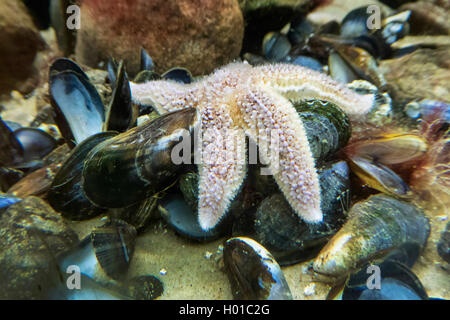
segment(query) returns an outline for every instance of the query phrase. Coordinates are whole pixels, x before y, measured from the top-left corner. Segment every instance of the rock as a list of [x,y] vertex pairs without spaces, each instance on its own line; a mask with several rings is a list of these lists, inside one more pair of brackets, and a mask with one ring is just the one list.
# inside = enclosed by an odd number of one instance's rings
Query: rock
[[409,20],[410,30],[411,34],[427,34],[434,35],[432,34],[450,35],[450,20],[447,18],[450,13],[450,6],[447,1],[419,1],[405,4],[400,7],[399,10],[411,10],[411,16]]
[[45,44],[34,24],[32,19],[23,3],[16,0],[5,0],[0,2],[0,66],[0,94],[7,93],[13,89],[16,89],[27,94],[38,83],[38,75],[33,68],[33,63],[36,55],[39,50],[44,49]]
[[389,93],[396,104],[403,106],[412,100],[431,99],[446,102],[450,102],[450,75],[449,71],[450,65],[450,49],[446,48],[438,49],[420,49],[408,55],[395,59],[381,60],[380,67],[385,76],[389,89]]
[[161,73],[170,68],[177,66],[186,68],[191,71],[193,75],[197,75],[210,73],[213,69],[229,62],[238,56],[241,48],[244,28],[243,17],[236,0],[205,0],[197,1],[189,0],[175,1],[153,0],[112,1],[106,0],[84,0],[81,6],[81,16],[82,26],[78,32],[75,53],[79,62],[92,66],[97,66],[100,61],[104,61],[111,56],[117,59],[124,59],[129,73],[134,74],[139,71],[141,46],[145,48],[155,63],[157,72]]
[[55,257],[63,252],[72,248],[78,243],[78,238],[74,231],[70,230],[59,214],[41,199],[34,197],[29,197],[20,202],[12,205],[0,215],[0,282],[2,286],[0,293],[0,299],[43,299],[50,288],[59,283],[59,275],[61,271],[57,266]]

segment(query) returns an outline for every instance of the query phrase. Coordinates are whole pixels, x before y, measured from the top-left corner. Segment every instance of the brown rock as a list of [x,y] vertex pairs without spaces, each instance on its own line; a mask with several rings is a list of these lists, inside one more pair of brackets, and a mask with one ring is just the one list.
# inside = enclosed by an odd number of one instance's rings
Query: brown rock
[[145,48],[153,58],[158,72],[162,72],[172,67],[179,66],[187,68],[195,75],[210,73],[213,69],[227,63],[238,56],[241,48],[244,28],[242,13],[236,0],[183,0],[177,1],[155,0],[130,0],[126,1],[94,0],[83,0],[81,6],[81,28],[77,33],[76,56],[79,62],[95,67],[100,61],[105,61],[110,55],[116,59],[124,59],[129,72],[133,74],[139,70],[141,46]]
[[0,299],[46,299],[46,293],[61,281],[59,277],[61,270],[57,267],[56,256],[74,247],[78,242],[78,236],[66,224],[61,216],[52,209],[49,205],[39,198],[29,197],[20,202],[12,205],[4,212],[0,216],[0,281],[2,288],[0,292]]
[[31,17],[22,1],[12,0],[2,0],[0,3],[0,88],[0,94],[9,92],[13,89],[17,89],[23,92],[29,92],[37,82],[36,72],[32,66],[34,60],[37,52],[44,48],[44,42],[35,26]]
[[450,6],[448,1],[441,1],[421,1],[408,3],[400,7],[399,10],[411,10],[411,16],[409,20],[411,34],[450,35],[450,21],[448,17],[450,13]]
[[396,59],[382,60],[380,63],[380,67],[384,74],[390,88],[390,93],[395,102],[402,105],[416,99],[432,99],[446,102],[450,102],[450,48],[442,48],[440,49],[420,49],[408,55]]

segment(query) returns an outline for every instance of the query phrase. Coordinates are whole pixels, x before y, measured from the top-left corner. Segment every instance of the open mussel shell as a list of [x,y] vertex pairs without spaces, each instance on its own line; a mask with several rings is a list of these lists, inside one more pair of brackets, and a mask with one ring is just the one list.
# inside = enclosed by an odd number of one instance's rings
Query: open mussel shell
[[[343,291],[342,296],[342,300],[428,300],[428,295],[422,284],[415,274],[411,271],[410,267],[402,262],[391,258],[389,254],[383,261],[378,261],[371,264],[367,264],[358,272],[351,275]],[[367,285],[369,275],[367,271],[371,265],[378,267],[380,271],[379,287],[377,288],[368,288]]]
[[349,155],[367,158],[387,165],[392,164],[397,164],[415,159],[421,156],[426,152],[428,148],[426,140],[418,135],[410,134],[388,134],[381,137],[377,137],[369,140],[354,143],[346,147],[345,152]]
[[411,15],[411,10],[406,10],[390,16],[386,18],[382,21],[382,28],[375,31],[374,35],[379,37],[383,39],[386,44],[390,45],[407,35],[409,32],[409,25],[408,21]]
[[82,189],[81,184],[82,171],[87,154],[97,145],[102,142],[118,134],[115,132],[103,132],[94,135],[88,138],[75,147],[70,154],[69,158],[64,162],[54,178],[47,196],[48,201],[55,210],[62,213],[63,216],[71,220],[83,220],[91,218],[105,211],[105,210],[95,206],[86,198]]
[[199,241],[210,241],[218,238],[223,235],[225,228],[217,227],[207,231],[203,230],[199,224],[197,211],[192,209],[186,202],[182,196],[177,194],[172,194],[163,198],[158,207],[161,216],[171,228],[175,230],[175,232],[189,239]]
[[[56,121],[61,133],[67,142],[76,145],[88,137],[94,134],[102,131],[103,124],[105,120],[105,110],[101,99],[97,91],[93,85],[84,75],[74,71],[70,68],[63,70],[51,67],[49,78],[49,88],[52,105],[55,111],[55,121]],[[60,60],[56,60],[56,64]]]
[[233,295],[235,299],[256,300],[292,300],[292,295],[282,271],[280,267],[271,254],[261,245],[252,239],[244,237],[236,237],[225,241],[223,255],[225,269],[231,285]]
[[127,270],[134,252],[136,237],[136,231],[134,227],[120,220],[113,220],[106,223],[102,226],[94,228],[89,236],[82,240],[77,248],[59,258],[59,264],[62,270],[66,270],[71,265],[75,265],[79,267],[81,273],[95,280],[104,281],[108,281],[108,277],[118,280],[126,276]]
[[362,181],[370,187],[379,191],[394,195],[399,197],[408,198],[412,196],[412,192],[410,188],[403,179],[390,169],[382,164],[366,158],[354,156],[350,158],[350,167],[352,168],[352,172],[356,174]]
[[170,69],[161,75],[161,78],[165,80],[171,80],[186,84],[187,84],[191,83],[193,78],[191,72],[185,68],[179,67],[178,67]]
[[348,117],[341,109],[332,103],[319,100],[307,100],[294,105],[303,123],[311,150],[314,158],[320,161],[324,160],[346,145],[351,135],[351,125]]
[[108,131],[111,130],[121,132],[128,130],[135,125],[138,114],[139,113],[138,106],[133,104],[131,100],[131,93],[128,79],[123,61],[120,61],[117,73],[116,81],[109,106],[107,110],[106,119],[104,126],[104,131]]
[[151,57],[147,51],[143,48],[142,47],[140,54],[140,70],[143,71],[143,70],[154,71],[155,66],[153,61]]
[[179,143],[186,143],[185,139],[189,139],[189,143],[193,137],[193,127],[197,121],[196,109],[188,108],[182,110],[166,114],[152,121],[147,122],[126,132],[109,139],[99,144],[89,152],[84,165],[82,186],[87,198],[99,207],[116,208],[125,207],[142,200],[162,190],[172,184],[175,180],[178,172],[183,168],[182,164],[175,164],[172,158],[172,148]]
[[40,160],[50,153],[50,152],[56,148],[57,144],[56,140],[49,134],[42,130],[34,128],[23,127],[18,129],[13,132],[14,136],[21,145],[23,152],[21,161],[15,167],[26,168],[32,166],[34,161]]
[[136,231],[134,227],[122,221],[113,221],[104,226],[96,228],[92,231],[91,236],[92,245],[95,251],[96,258],[107,275],[114,279],[124,277],[127,270],[134,252],[136,237]]
[[76,73],[82,77],[87,80],[89,80],[89,79],[86,73],[82,70],[80,66],[73,61],[67,58],[58,58],[58,59],[54,61],[52,65],[50,67],[49,73],[50,75],[57,74],[64,71],[71,71],[75,73]]
[[366,200],[355,203],[348,213],[348,218],[346,222],[321,251],[314,261],[313,268],[316,273],[335,278],[346,276],[357,270],[366,263],[376,259],[380,259],[392,251],[409,243],[417,245],[420,249],[424,248],[430,232],[430,223],[422,211],[411,203],[393,198],[387,195],[379,194],[370,197]]

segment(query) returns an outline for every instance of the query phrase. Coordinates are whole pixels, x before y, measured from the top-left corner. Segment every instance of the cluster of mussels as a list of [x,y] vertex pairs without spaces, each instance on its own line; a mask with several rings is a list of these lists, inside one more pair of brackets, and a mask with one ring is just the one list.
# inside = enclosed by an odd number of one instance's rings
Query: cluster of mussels
[[[173,163],[171,156],[172,148],[183,138],[181,128],[192,134],[196,120],[196,110],[189,108],[159,116],[150,108],[133,104],[128,80],[123,63],[108,62],[108,73],[113,93],[106,106],[86,73],[70,59],[57,59],[49,70],[49,87],[54,121],[61,136],[57,139],[37,128],[16,128],[13,123],[1,120],[0,177],[2,216],[33,195],[43,199],[66,220],[79,221],[106,215],[105,221],[74,247],[53,257],[58,270],[65,270],[73,265],[80,266],[86,290],[68,291],[66,285],[67,276],[44,294],[44,298],[107,298],[155,298],[162,294],[163,286],[159,279],[150,275],[124,281],[133,253],[137,236],[156,219],[161,218],[181,236],[198,241],[208,241],[225,237],[223,256],[224,268],[230,280],[234,297],[240,299],[292,299],[292,295],[280,267],[314,259],[312,270],[321,281],[332,281],[346,299],[428,299],[427,293],[410,269],[421,254],[430,233],[430,224],[422,210],[411,202],[412,191],[406,182],[388,166],[422,158],[429,148],[427,140],[416,134],[394,134],[351,142],[352,130],[348,117],[339,107],[327,101],[309,100],[295,106],[305,128],[320,180],[322,224],[310,225],[300,220],[282,194],[271,176],[259,175],[261,165],[250,165],[242,190],[233,202],[227,215],[216,228],[205,231],[198,224],[197,213],[199,174],[193,166]],[[365,7],[350,12],[341,25],[331,24],[317,28],[304,19],[283,31],[268,34],[263,41],[263,57],[243,55],[251,63],[279,61],[299,64],[325,73],[324,61],[328,61],[330,75],[359,91],[376,93],[380,104],[387,105],[374,119],[377,124],[387,122],[392,112],[389,95],[384,92],[385,81],[377,69],[376,58],[385,58],[415,49],[392,50],[391,44],[408,32],[408,11],[384,19],[381,30],[367,30]],[[141,70],[133,82],[141,82],[163,78],[186,83],[193,81],[189,71],[177,67],[160,76],[154,72],[153,59],[142,49]],[[369,290],[366,285],[367,267],[376,263],[382,270],[381,289]],[[352,172],[371,189],[372,196],[353,194]],[[446,250],[448,260],[448,236],[445,244],[440,244],[440,251]]]

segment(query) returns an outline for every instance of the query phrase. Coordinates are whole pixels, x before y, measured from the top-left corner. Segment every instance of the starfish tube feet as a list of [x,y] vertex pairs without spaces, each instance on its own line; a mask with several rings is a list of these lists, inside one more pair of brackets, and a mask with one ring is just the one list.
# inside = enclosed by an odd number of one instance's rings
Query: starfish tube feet
[[[247,133],[260,147],[260,155],[264,161],[270,163],[272,173],[278,185],[293,209],[303,220],[309,223],[319,223],[323,220],[320,204],[320,191],[318,175],[303,125],[295,109],[288,100],[269,88],[263,90],[254,89],[249,92],[240,103],[242,107],[245,121],[248,127]],[[261,146],[269,137],[265,134],[270,134],[270,143],[269,152],[261,151]]]

